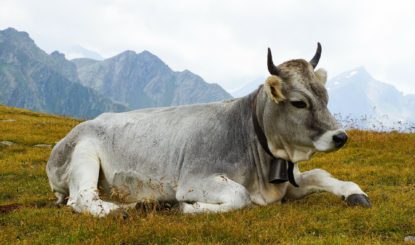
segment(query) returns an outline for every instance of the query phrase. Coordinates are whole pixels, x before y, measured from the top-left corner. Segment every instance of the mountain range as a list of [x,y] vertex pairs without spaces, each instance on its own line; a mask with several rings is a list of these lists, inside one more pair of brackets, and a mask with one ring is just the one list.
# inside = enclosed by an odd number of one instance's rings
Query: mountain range
[[96,60],[83,58],[71,60],[67,60],[64,54],[57,51],[48,54],[39,48],[26,32],[21,32],[11,28],[0,31],[0,104],[25,108],[38,111],[71,116],[81,118],[91,118],[108,111],[118,112],[147,107],[176,105],[217,101],[232,98],[229,94],[218,85],[205,82],[201,77],[187,70],[180,72],[172,71],[161,59],[147,51],[136,53],[132,51],[127,51],[105,60]]
[[[27,33],[8,28],[0,32],[0,104],[25,108],[38,111],[71,116],[79,118],[91,118],[108,111],[119,112],[141,108],[212,102],[232,98],[232,96],[217,84],[209,84],[199,76],[187,70],[179,72],[174,71],[159,58],[148,51],[137,53],[133,51],[126,51],[105,60],[95,52],[79,47],[75,48],[81,53],[80,57],[93,57],[98,59],[85,58],[67,59],[63,53],[56,51],[48,54],[39,48]],[[330,78],[326,84],[329,94],[329,109],[347,127],[386,129],[402,128],[413,130],[413,122],[415,122],[415,95],[405,95],[391,85],[374,79],[364,67],[359,67]],[[260,78],[230,93],[235,97],[241,97],[254,91],[265,79]]]
[[161,59],[146,50],[138,54],[133,51],[126,51],[109,59],[101,61],[96,61],[84,58],[80,59],[74,59],[73,62],[77,68],[79,79],[84,86],[92,88],[101,94],[111,99],[125,104],[130,108],[138,108],[168,106],[187,104],[202,103],[227,99],[232,97],[217,84],[208,84],[200,77],[187,70],[180,72],[172,71]]

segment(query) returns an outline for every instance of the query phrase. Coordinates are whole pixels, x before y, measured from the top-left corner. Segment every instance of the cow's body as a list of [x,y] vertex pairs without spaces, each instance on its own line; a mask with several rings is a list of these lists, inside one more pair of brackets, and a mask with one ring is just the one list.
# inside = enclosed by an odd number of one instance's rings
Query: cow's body
[[[119,207],[116,203],[102,201],[98,196],[98,185],[115,200],[122,203],[131,203],[152,200],[179,201],[184,212],[225,211],[244,207],[252,203],[262,205],[281,201],[283,197],[298,198],[316,191],[325,190],[340,196],[348,197],[354,194],[365,195],[355,183],[336,180],[323,170],[313,170],[301,174],[296,167],[294,174],[301,188],[295,188],[288,183],[272,184],[268,181],[271,157],[264,150],[260,143],[252,121],[253,112],[258,115],[259,122],[267,135],[273,135],[273,123],[269,124],[269,113],[273,113],[273,118],[284,117],[285,109],[278,110],[272,109],[275,98],[262,87],[251,94],[242,98],[216,103],[140,110],[122,113],[107,113],[77,126],[62,140],[54,147],[47,166],[47,171],[52,189],[58,198],[58,202],[63,202],[65,197],[69,197],[68,204],[81,213],[85,211],[97,216],[102,216]],[[308,159],[317,149],[333,143],[324,141],[326,132],[309,146],[305,146],[309,140],[299,145],[288,143],[283,137],[267,139],[273,155],[296,162]],[[293,134],[291,125],[286,125],[288,135]],[[327,128],[331,132],[335,132],[334,128]]]
[[99,163],[102,172],[99,184],[115,197],[127,202],[134,202],[150,200],[180,200],[180,193],[197,188],[196,184],[205,178],[218,176],[228,178],[245,187],[254,203],[262,205],[282,200],[287,184],[276,185],[269,183],[267,178],[270,158],[262,149],[256,138],[251,119],[253,94],[246,97],[229,101],[207,104],[141,110],[122,113],[107,113],[77,126],[54,148],[48,166],[48,171],[54,191],[69,195],[69,182],[67,173],[71,171],[71,156],[75,146],[81,143]]

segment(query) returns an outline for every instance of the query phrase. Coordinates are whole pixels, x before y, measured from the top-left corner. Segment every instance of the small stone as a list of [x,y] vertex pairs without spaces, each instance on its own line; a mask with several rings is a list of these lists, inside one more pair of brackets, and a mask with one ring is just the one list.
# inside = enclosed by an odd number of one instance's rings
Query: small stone
[[37,144],[32,147],[45,148],[51,148],[51,145],[47,144]]
[[1,140],[0,145],[9,146],[15,144],[14,142],[8,141],[2,141]]
[[404,239],[405,242],[414,241],[415,243],[415,236],[406,236]]
[[0,120],[0,122],[14,122],[17,120],[13,119],[4,119]]

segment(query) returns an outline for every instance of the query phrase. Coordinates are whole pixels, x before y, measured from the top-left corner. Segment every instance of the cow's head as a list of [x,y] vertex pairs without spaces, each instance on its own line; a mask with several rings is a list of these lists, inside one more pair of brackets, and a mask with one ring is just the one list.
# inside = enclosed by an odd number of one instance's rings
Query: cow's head
[[347,136],[344,130],[340,128],[335,119],[329,111],[327,107],[328,99],[328,94],[325,85],[327,77],[326,71],[322,69],[314,70],[318,63],[321,53],[321,46],[319,42],[315,56],[309,61],[299,59],[287,61],[277,66],[274,66],[270,49],[268,49],[268,69],[271,75],[264,84],[263,102],[263,125],[267,138],[269,147],[273,154],[282,158],[289,159],[295,162],[308,159],[315,151],[332,151],[340,148],[347,142]]

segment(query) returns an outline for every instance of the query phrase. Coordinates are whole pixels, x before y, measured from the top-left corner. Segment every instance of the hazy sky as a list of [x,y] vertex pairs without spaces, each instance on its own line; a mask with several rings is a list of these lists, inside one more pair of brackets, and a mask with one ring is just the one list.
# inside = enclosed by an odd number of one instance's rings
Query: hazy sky
[[282,1],[225,1],[202,1],[190,0],[186,1],[128,0],[111,1],[105,0],[35,0],[0,0],[0,29],[11,27],[28,32],[38,45],[48,52],[55,50],[64,50],[68,47],[78,44],[99,53],[107,58],[127,49],[137,51],[148,50],[158,56],[174,70],[188,69],[202,76],[206,81],[219,83],[226,89],[232,89],[267,75],[266,64],[266,50],[269,45],[273,49],[275,64],[293,58],[311,58],[314,54],[317,41],[322,42],[323,52],[319,67],[327,68],[330,77],[358,66],[364,66],[376,79],[393,84],[405,93],[415,93],[415,16],[415,1],[335,1],[331,0],[323,1],[292,0]]

